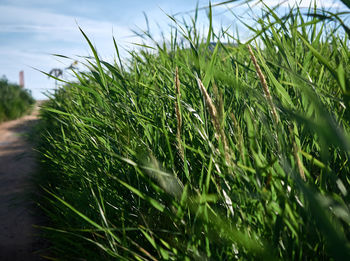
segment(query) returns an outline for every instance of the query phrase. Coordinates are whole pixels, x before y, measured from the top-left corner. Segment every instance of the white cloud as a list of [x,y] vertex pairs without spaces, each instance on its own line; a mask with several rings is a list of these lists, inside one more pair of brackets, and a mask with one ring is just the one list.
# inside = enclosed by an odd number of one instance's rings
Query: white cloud
[[12,5],[26,5],[24,4],[31,5],[44,5],[48,3],[49,2],[51,4],[61,4],[65,2],[67,2],[67,0],[49,0],[51,1],[43,0],[31,0],[30,2],[27,0],[2,0],[3,3],[6,3]]
[[4,73],[11,82],[18,82],[18,72],[25,69],[25,75],[26,87],[32,90],[36,98],[43,98],[40,92],[54,88],[54,82],[47,79],[47,77],[31,68],[33,67],[46,72],[53,68],[64,68],[69,66],[70,61],[63,61],[50,55],[50,53],[56,53],[65,55],[74,59],[78,55],[87,55],[92,53],[79,30],[78,25],[83,29],[102,56],[110,59],[115,52],[112,40],[113,33],[122,47],[128,43],[125,41],[132,41],[136,39],[130,38],[133,34],[126,25],[121,25],[113,26],[111,22],[94,20],[83,17],[75,17],[67,15],[55,13],[44,9],[28,8],[10,5],[0,5],[1,14],[0,19],[0,36],[2,39],[0,42],[0,78]]
[[[53,13],[46,10],[34,9],[11,6],[0,5],[0,9],[2,14],[0,17],[0,32],[15,32],[42,33],[50,36],[54,39],[67,40],[73,35],[77,35],[78,29],[77,23],[83,27],[87,28],[88,32],[93,33],[96,37],[108,35],[111,35],[112,29],[112,23],[79,17],[75,17],[66,15]],[[125,26],[118,26],[117,30],[121,37],[121,38],[130,36],[131,34],[130,30]]]

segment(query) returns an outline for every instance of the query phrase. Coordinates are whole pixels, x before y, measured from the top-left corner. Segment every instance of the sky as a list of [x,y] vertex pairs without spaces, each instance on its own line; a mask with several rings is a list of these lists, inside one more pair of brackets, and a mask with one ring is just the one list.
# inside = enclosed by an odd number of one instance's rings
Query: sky
[[[112,36],[116,38],[123,57],[128,56],[126,51],[137,48],[133,43],[141,43],[142,39],[133,32],[147,29],[144,14],[147,14],[151,30],[160,40],[160,31],[168,32],[171,21],[166,14],[175,15],[179,19],[183,16],[188,17],[192,15],[197,3],[199,7],[208,6],[209,0],[176,0],[169,1],[163,0],[46,0],[0,0],[0,77],[4,75],[10,82],[19,83],[19,71],[24,70],[25,88],[30,89],[35,99],[44,99],[46,94],[53,91],[55,87],[55,81],[49,78],[40,71],[48,72],[55,67],[64,70],[63,78],[69,79],[69,73],[66,69],[74,60],[78,60],[80,56],[88,56],[91,52],[79,29],[80,26],[96,47],[103,60],[113,59],[115,53]],[[236,21],[227,9],[230,8],[240,14],[246,13],[247,6],[236,6],[243,1],[236,2],[214,8],[213,12],[214,16],[215,26],[232,26]],[[337,0],[316,0],[320,4],[327,8],[345,8]],[[270,6],[280,3],[285,7],[294,4],[296,0],[265,0],[266,4]],[[199,23],[205,25],[207,21],[205,8],[199,15]],[[298,0],[299,6],[307,8],[312,0]],[[61,54],[72,58],[72,60],[60,58],[52,54]],[[212,0],[212,5],[225,0]],[[261,8],[252,1],[251,5]]]

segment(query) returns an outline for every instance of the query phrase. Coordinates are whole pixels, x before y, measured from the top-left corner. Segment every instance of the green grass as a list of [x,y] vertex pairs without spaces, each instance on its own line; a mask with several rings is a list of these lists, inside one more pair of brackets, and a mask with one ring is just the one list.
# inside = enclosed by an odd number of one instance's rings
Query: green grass
[[19,85],[10,83],[8,81],[5,77],[0,78],[0,122],[8,120],[16,119],[25,114],[31,109],[35,101],[31,95],[27,90],[20,87]]
[[[196,17],[187,26],[169,16],[176,24],[169,44],[156,43],[156,52],[148,47],[138,52],[130,52],[132,59],[128,62],[120,62],[118,47],[114,41],[117,55],[115,63],[103,62],[86,35],[82,32],[91,48],[94,59],[86,58],[86,72],[76,72],[76,81],[64,83],[41,111],[43,137],[40,145],[42,170],[37,179],[44,194],[39,202],[52,223],[44,229],[52,243],[51,256],[67,260],[266,260],[347,260],[350,256],[349,170],[350,130],[349,38],[338,22],[332,24],[318,15],[319,11],[310,7],[308,12],[315,15],[306,17],[299,8],[292,8],[286,16],[280,17],[267,6],[254,28],[249,28],[253,34],[251,40],[237,45],[221,44],[222,35],[236,43],[238,36],[214,31],[211,26],[208,35],[201,35],[196,28]],[[211,40],[218,42],[213,51],[209,47]],[[178,42],[180,36],[187,42],[183,45]]]

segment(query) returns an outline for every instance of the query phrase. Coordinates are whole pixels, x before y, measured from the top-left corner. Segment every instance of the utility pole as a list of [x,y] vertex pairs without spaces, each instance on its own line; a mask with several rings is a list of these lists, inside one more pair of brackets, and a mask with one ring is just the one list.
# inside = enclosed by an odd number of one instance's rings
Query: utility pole
[[23,70],[19,72],[19,84],[23,89],[24,87],[24,71]]

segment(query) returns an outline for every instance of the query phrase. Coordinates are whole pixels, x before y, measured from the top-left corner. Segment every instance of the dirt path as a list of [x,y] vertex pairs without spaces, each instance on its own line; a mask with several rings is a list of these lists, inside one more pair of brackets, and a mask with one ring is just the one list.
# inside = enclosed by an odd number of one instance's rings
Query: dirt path
[[0,124],[0,260],[42,260],[37,256],[39,255],[32,253],[41,248],[38,236],[38,232],[33,226],[33,224],[38,224],[38,218],[34,216],[33,205],[28,194],[32,191],[31,175],[35,170],[36,164],[32,147],[25,137],[37,122],[38,107],[36,107],[32,114],[13,121],[6,122]]

